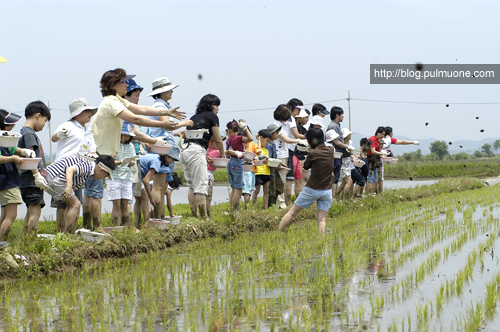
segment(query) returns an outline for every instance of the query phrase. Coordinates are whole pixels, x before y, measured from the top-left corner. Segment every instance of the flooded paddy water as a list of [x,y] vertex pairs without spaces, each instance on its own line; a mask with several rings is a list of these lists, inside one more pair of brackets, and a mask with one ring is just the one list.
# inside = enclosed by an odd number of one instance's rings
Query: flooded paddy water
[[[442,195],[417,201],[389,205],[385,208],[327,219],[327,235],[319,240],[316,222],[296,223],[284,233],[267,232],[230,238],[225,235],[132,260],[113,261],[93,274],[83,270],[75,274],[6,284],[0,298],[0,329],[8,331],[90,331],[293,331],[376,330],[387,331],[439,330],[448,331],[485,329],[491,331],[497,330],[499,319],[496,304],[500,296],[500,238],[500,189],[486,188],[480,190]],[[304,215],[309,219],[314,217],[315,211],[305,211]]]

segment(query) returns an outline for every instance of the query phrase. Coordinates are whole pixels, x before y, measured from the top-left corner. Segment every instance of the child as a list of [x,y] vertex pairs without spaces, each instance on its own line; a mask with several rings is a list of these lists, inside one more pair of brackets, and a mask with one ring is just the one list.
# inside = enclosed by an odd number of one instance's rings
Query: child
[[[269,189],[269,196],[268,207],[276,204],[278,195],[282,194],[284,190],[284,182],[280,176],[275,170],[271,170],[271,173]],[[267,149],[269,154],[269,158],[277,158],[277,148],[275,142],[278,138],[279,134],[281,130],[281,126],[274,123],[267,126],[266,130],[271,134],[271,140],[265,148]]]
[[358,158],[364,162],[364,165],[361,167],[355,167],[351,172],[351,176],[353,181],[356,185],[353,192],[353,197],[356,195],[362,195],[368,175],[370,167],[366,158],[366,152],[369,150],[370,146],[368,138],[365,137],[360,140],[361,151],[360,158]]
[[351,178],[351,172],[354,167],[350,159],[358,159],[354,156],[351,156],[351,151],[355,149],[352,145],[351,136],[354,133],[347,128],[342,128],[341,131],[344,139],[344,143],[348,144],[349,148],[344,150],[342,157],[342,165],[341,169],[340,176],[341,183],[337,190],[337,195],[340,195],[342,199],[345,197],[352,197],[353,189],[353,182]]
[[[69,106],[70,116],[70,120],[65,122],[58,126],[51,138],[53,142],[57,142],[57,151],[55,161],[68,157],[78,157],[82,154],[89,154],[97,157],[95,141],[93,136],[85,126],[91,119],[93,115],[97,112],[97,108],[90,106],[86,99],[79,98],[72,101]],[[63,232],[65,228],[65,213],[67,206],[63,200],[57,202],[52,196],[51,207],[57,208],[56,221],[57,232]],[[90,213],[84,209],[83,220],[83,227],[89,229],[91,220]],[[83,189],[81,188],[74,193],[83,205]]]
[[[244,171],[244,185],[242,193],[243,193],[245,205],[245,209],[246,211],[252,193],[255,189],[255,174],[257,170],[257,166],[253,166],[250,171]],[[257,155],[261,155],[261,147],[253,141],[243,143],[245,151],[249,151],[254,153]],[[244,132],[240,130],[239,135],[244,135]],[[247,127],[250,132],[252,131]]]
[[[271,170],[267,164],[260,166],[256,166],[255,181],[255,190],[253,194],[252,201],[254,207],[255,207],[257,198],[259,194],[261,185],[263,186],[263,193],[264,209],[268,209],[269,193],[269,189],[271,178]],[[269,159],[269,152],[267,148],[266,148],[271,141],[272,137],[268,130],[260,130],[257,135],[257,139],[261,147],[262,154],[266,155]]]
[[[243,143],[253,141],[253,137],[246,125],[245,120],[241,120],[238,122],[235,120],[227,123],[226,131],[228,136],[226,143],[226,155],[231,157],[227,166],[228,174],[228,178],[232,191],[230,197],[230,211],[232,212],[238,209],[240,198],[241,200],[242,191],[244,184],[243,176],[244,170],[244,160]],[[238,135],[240,127],[245,132],[246,136]]]
[[[148,199],[153,206],[158,205],[159,197],[153,197],[151,189],[150,181],[153,177],[160,169],[162,167],[168,167],[168,165],[175,161],[179,161],[180,148],[174,144],[165,155],[151,154],[140,156],[141,177],[144,186],[141,197],[141,208],[145,223],[149,215]],[[141,222],[140,215],[136,215],[136,222],[137,228],[141,228]]]
[[116,161],[119,166],[117,166],[113,180],[107,181],[107,199],[113,202],[112,219],[114,225],[116,226],[125,225],[123,226],[133,227],[133,224],[131,220],[131,207],[128,201],[132,200],[132,171],[131,166],[135,165],[135,148],[131,141],[134,136],[134,126],[124,120],[122,127],[120,145]]
[[310,147],[308,155],[304,164],[304,169],[311,169],[310,177],[306,185],[297,198],[293,206],[281,220],[279,226],[279,231],[282,231],[302,209],[306,209],[316,202],[318,211],[317,219],[318,223],[319,234],[324,236],[326,225],[326,216],[332,201],[332,194],[333,176],[332,172],[334,161],[334,150],[333,146],[328,146],[324,144],[324,134],[322,130],[318,128],[312,128],[305,134]]
[[41,101],[34,101],[27,105],[25,112],[26,121],[25,125],[21,130],[22,137],[18,140],[18,147],[34,150],[36,157],[42,158],[36,170],[24,170],[20,172],[21,184],[21,192],[22,198],[27,207],[27,212],[24,221],[23,228],[24,232],[30,231],[36,233],[38,229],[38,226],[41,210],[45,205],[43,191],[37,185],[45,186],[46,169],[45,154],[41,142],[36,133],[44,129],[45,123],[51,119],[50,109]]
[[181,180],[178,176],[176,172],[172,172],[172,181],[168,182],[168,186],[166,194],[166,198],[167,206],[169,213],[170,217],[176,217],[173,213],[172,197],[171,196],[173,191],[178,189],[182,184]]
[[[20,176],[15,164],[22,164],[22,159],[18,156],[34,157],[34,151],[27,149],[22,149],[15,147],[12,148],[0,147],[0,203],[1,207],[0,226],[0,249],[5,248],[8,244],[6,241],[13,222],[17,216],[17,205],[22,204],[21,194],[19,188],[21,184]],[[0,109],[0,130],[10,131],[14,128],[15,124],[21,120],[22,116]]]
[[[217,169],[210,162],[207,163],[208,177],[209,182],[208,185],[208,194],[206,198],[206,202],[207,216],[210,217],[210,210],[212,198],[214,179],[214,171]],[[207,150],[206,155],[208,160],[211,161],[211,159],[218,158],[220,157],[220,152],[216,145],[214,137],[209,141],[209,147]]]
[[73,234],[77,227],[80,208],[81,204],[75,194],[74,190],[80,188],[91,176],[95,179],[102,179],[107,176],[113,181],[112,174],[116,166],[113,158],[108,155],[101,155],[93,161],[83,158],[71,157],[63,158],[53,163],[47,168],[48,180],[48,186],[40,186],[55,198],[55,200],[63,200],[67,205],[65,213],[65,224],[64,233]]

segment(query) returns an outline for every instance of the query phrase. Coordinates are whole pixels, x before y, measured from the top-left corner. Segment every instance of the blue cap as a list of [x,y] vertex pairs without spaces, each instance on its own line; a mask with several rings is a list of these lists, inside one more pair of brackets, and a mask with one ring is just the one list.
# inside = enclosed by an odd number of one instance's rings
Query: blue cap
[[127,93],[138,89],[142,91],[144,88],[138,85],[133,79],[130,79],[126,81],[127,85]]
[[125,121],[124,121],[122,126],[121,133],[123,135],[136,136],[134,132],[134,129],[135,125],[129,122]]
[[179,161],[180,155],[180,148],[176,145],[172,145],[171,147],[166,154],[168,156],[174,159],[174,161]]

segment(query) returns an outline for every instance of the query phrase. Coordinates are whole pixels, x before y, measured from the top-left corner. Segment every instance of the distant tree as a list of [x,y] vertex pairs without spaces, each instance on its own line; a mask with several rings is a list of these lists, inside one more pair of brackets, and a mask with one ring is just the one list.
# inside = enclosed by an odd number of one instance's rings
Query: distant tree
[[435,153],[432,153],[430,154],[425,157],[425,161],[437,161],[442,159]]
[[496,140],[495,140],[493,144],[493,149],[496,150],[500,149],[500,139]]
[[482,152],[478,150],[474,152],[473,155],[475,158],[482,158],[484,156]]
[[454,161],[461,160],[466,160],[470,158],[470,157],[466,152],[462,152],[460,153],[451,155],[450,158],[450,160],[456,160]]
[[441,160],[445,157],[443,156],[449,155],[448,146],[448,144],[444,141],[435,141],[430,144],[430,152],[436,154],[439,158]]
[[420,149],[417,149],[417,151],[409,153],[402,153],[404,154],[400,157],[404,160],[407,161],[422,161],[423,159],[423,157]]
[[482,147],[482,152],[484,155],[484,156],[488,157],[492,157],[493,155],[492,151],[491,150],[491,145],[487,143],[485,143]]

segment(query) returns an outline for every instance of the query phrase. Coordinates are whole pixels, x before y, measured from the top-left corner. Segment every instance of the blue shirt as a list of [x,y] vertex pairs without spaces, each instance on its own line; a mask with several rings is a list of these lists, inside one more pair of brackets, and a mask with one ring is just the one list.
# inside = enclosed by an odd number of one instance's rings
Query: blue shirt
[[[166,129],[159,127],[149,127],[147,131],[147,135],[154,138],[158,137],[165,136],[170,144],[175,144],[174,135],[172,131],[167,131]],[[152,107],[158,109],[171,109],[171,106],[161,98],[157,98],[153,104]],[[160,121],[158,116],[150,116],[151,119],[156,121]],[[169,118],[170,120],[174,120],[170,117]]]
[[141,155],[140,157],[141,179],[144,178],[149,171],[150,169],[154,169],[158,174],[161,167],[161,163],[160,158],[158,154],[148,154],[146,155]]
[[277,158],[277,149],[275,143],[271,141],[265,148],[268,150],[269,154],[269,158]]

